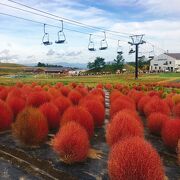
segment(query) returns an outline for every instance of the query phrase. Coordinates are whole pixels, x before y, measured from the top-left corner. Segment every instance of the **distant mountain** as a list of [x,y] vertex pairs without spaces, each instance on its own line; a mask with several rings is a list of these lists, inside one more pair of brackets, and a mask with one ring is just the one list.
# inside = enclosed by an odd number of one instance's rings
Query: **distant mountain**
[[[60,62],[58,63],[52,63],[50,64],[56,65],[60,65],[64,67],[69,67],[81,69],[87,69],[87,64],[85,63],[70,63],[64,62]],[[37,66],[37,63],[33,63],[31,64],[24,64],[27,66]]]

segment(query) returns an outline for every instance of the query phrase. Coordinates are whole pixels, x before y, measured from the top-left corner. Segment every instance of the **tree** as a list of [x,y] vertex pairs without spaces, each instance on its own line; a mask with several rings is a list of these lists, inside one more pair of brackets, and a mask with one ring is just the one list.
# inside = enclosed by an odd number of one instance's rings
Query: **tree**
[[117,70],[123,71],[122,70],[124,66],[124,62],[125,60],[121,54],[118,54],[116,58],[116,60],[115,58],[113,64],[115,72]]
[[97,58],[93,61],[95,62],[89,62],[87,66],[89,69],[93,69],[98,70],[101,68],[103,68],[105,65],[105,59],[100,57],[95,57]]

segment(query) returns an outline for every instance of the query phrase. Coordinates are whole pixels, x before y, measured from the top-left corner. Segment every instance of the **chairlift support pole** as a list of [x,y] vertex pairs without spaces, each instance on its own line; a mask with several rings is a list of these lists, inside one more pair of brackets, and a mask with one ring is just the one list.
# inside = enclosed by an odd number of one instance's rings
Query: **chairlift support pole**
[[142,44],[146,43],[146,42],[142,40],[144,36],[145,35],[134,35],[129,37],[132,39],[132,42],[128,42],[129,44],[133,46],[134,44],[135,46],[135,51],[136,49],[135,56],[135,78],[137,81],[138,77],[138,55],[139,45]]

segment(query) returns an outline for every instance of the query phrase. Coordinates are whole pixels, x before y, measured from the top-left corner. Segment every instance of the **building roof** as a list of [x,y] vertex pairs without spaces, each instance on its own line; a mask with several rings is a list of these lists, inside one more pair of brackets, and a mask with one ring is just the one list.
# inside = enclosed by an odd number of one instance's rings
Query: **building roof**
[[178,60],[180,60],[180,53],[164,53],[167,55]]

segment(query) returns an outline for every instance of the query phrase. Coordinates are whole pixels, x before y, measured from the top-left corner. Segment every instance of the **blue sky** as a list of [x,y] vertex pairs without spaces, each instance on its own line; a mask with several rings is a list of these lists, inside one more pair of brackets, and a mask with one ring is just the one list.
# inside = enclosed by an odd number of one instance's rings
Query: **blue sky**
[[[155,50],[156,55],[163,52],[157,47],[160,47],[171,52],[180,52],[180,13],[179,9],[180,5],[180,0],[115,0],[101,0],[97,1],[89,0],[17,0],[17,1],[54,14],[63,17],[79,21],[89,25],[101,27],[114,31],[137,34],[141,33],[145,34],[145,40],[156,45]],[[107,33],[107,39],[109,47],[107,51],[103,51],[89,52],[87,49],[89,36],[65,30],[67,40],[65,44],[61,45],[56,45],[55,43],[51,46],[45,47],[41,41],[43,34],[43,25],[28,22],[10,17],[0,15],[0,37],[1,41],[0,52],[0,62],[6,62],[29,63],[35,63],[39,61],[50,63],[62,62],[81,63],[86,63],[93,60],[97,56],[105,57],[106,61],[112,61],[116,56],[117,40],[120,39],[126,61],[134,61],[134,56],[128,54],[129,46],[127,42],[130,40],[129,37],[113,36]],[[6,13],[58,26],[59,22],[8,8],[0,4],[0,13]],[[95,35],[103,36],[102,32],[85,29],[75,26],[73,26],[64,22],[64,27],[67,28],[82,31],[86,33],[92,33]],[[53,42],[57,39],[57,34],[58,28],[47,27],[47,31],[49,32],[51,41]],[[140,52],[141,52],[148,56],[148,51],[152,50],[152,46],[147,43],[141,47]],[[100,37],[93,36],[93,40],[97,49],[102,38]],[[6,0],[1,0],[2,3],[18,7],[21,7]],[[112,41],[110,38],[117,39]]]

